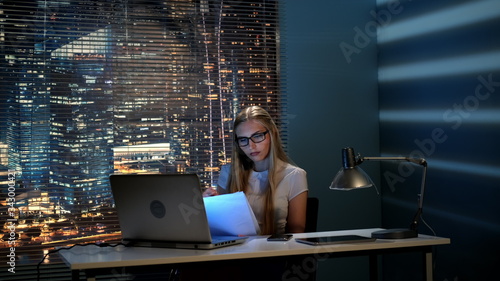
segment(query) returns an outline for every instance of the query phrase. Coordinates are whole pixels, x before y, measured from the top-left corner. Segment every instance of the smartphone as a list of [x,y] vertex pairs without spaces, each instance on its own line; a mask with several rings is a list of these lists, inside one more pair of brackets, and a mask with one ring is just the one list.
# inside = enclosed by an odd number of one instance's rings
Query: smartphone
[[288,234],[274,234],[267,238],[267,241],[286,241],[290,240],[293,236],[294,235]]

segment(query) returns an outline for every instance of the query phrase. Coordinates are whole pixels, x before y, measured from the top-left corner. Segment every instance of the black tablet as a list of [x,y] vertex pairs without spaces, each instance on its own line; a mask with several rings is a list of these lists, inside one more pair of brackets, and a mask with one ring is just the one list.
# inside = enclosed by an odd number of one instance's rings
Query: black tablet
[[376,240],[376,238],[365,237],[357,235],[344,235],[340,236],[327,236],[323,237],[305,238],[296,238],[295,240],[298,242],[307,244],[312,245],[325,245],[336,244],[353,243],[357,243],[372,242]]

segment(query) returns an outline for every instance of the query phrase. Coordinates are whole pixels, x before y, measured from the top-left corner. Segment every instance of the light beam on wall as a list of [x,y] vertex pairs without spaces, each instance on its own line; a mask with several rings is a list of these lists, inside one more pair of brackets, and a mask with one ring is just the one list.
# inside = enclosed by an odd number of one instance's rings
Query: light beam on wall
[[406,80],[428,78],[433,78],[441,76],[476,73],[491,71],[500,69],[500,51],[491,51],[493,52],[467,55],[456,57],[429,60],[392,66],[384,66],[379,68],[379,83],[390,82],[401,80]]
[[451,171],[455,173],[472,174],[480,176],[500,177],[500,167],[498,166],[485,165],[470,163],[464,163],[453,161],[454,162],[442,160],[433,159],[428,161],[430,166],[431,164],[434,169],[438,169]]
[[[377,36],[378,44],[382,44],[411,37],[418,36],[428,33],[435,32],[441,32],[446,30],[489,20],[500,17],[500,1],[496,0],[490,0],[486,1],[476,1],[452,7],[447,7],[439,11],[408,19],[396,22],[392,22],[387,25],[383,25],[379,27]],[[412,5],[408,2],[400,4],[402,9],[399,15],[405,15],[405,5]],[[379,9],[383,10],[384,8],[379,2]],[[392,19],[398,16],[398,15],[392,15]]]
[[448,122],[445,116],[455,116],[460,117],[461,124],[500,124],[500,110],[467,110],[467,108],[462,106],[460,114],[457,111],[456,107],[453,103],[448,109],[437,109],[429,110],[425,109],[421,110],[381,110],[379,116],[380,122],[405,123],[444,123]]
[[[452,161],[440,160],[433,157],[426,157],[429,165],[432,169],[439,170],[444,170],[451,171],[455,173],[472,174],[481,176],[498,177],[500,178],[500,167],[496,166],[473,163],[465,163],[456,161]],[[395,154],[386,153],[382,153],[381,156],[386,157],[390,156],[394,156]]]

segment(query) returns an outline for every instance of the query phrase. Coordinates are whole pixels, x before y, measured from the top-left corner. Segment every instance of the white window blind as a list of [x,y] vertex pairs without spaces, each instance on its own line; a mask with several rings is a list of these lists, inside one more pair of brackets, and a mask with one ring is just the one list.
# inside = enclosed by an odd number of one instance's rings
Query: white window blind
[[[119,229],[109,184],[109,175],[113,173],[197,173],[205,186],[214,185],[220,165],[230,162],[232,120],[237,112],[248,105],[261,105],[272,114],[282,131],[286,143],[285,113],[286,102],[280,81],[278,1],[208,1],[82,0],[78,1],[0,0],[0,104],[2,111],[0,119],[1,216],[4,236],[1,256],[5,258],[14,246],[16,272],[24,266],[31,266],[40,260],[43,252],[58,246],[101,240],[119,240]],[[9,273],[10,264],[3,262],[1,276],[22,276]],[[46,261],[49,265],[57,260],[56,256]]]

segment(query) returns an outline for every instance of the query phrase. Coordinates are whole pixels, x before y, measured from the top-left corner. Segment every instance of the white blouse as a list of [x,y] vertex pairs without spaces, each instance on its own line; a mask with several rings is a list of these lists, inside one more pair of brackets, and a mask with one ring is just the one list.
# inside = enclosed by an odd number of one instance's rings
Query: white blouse
[[[284,170],[282,179],[278,184],[276,191],[274,195],[275,221],[277,228],[276,233],[284,233],[286,226],[288,214],[288,202],[298,195],[308,190],[307,179],[306,172],[302,169],[287,163]],[[259,224],[260,228],[262,225],[264,215],[265,193],[267,186],[268,171],[258,172],[252,171],[249,180],[249,188],[246,193],[246,196]],[[226,190],[228,189],[227,185],[230,171],[230,165],[225,165],[221,167],[221,171],[219,177],[218,184],[222,189]]]

